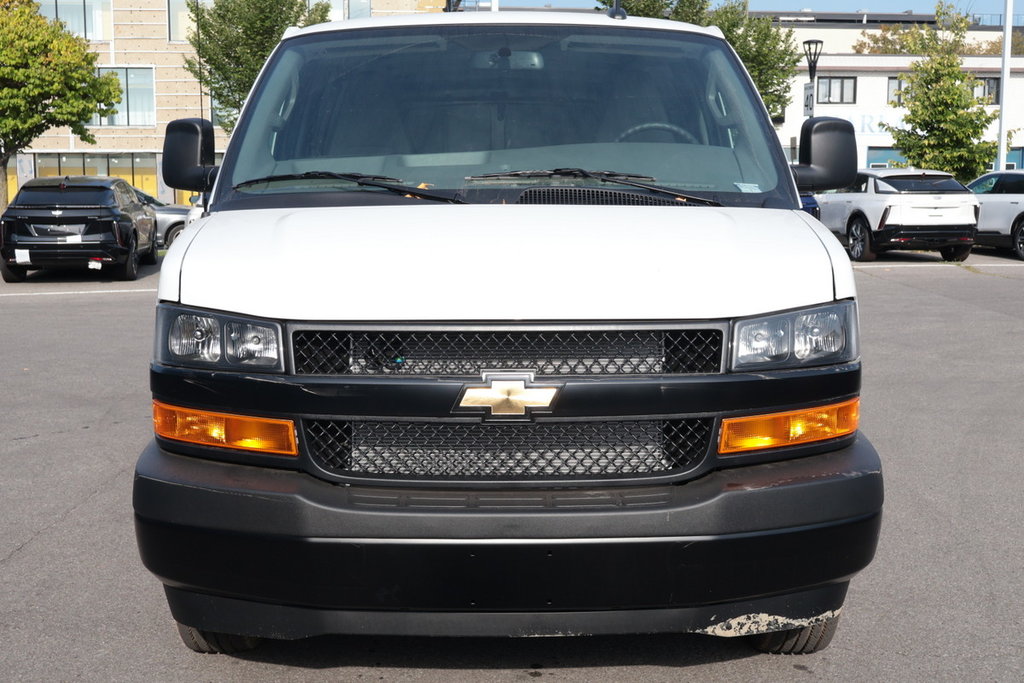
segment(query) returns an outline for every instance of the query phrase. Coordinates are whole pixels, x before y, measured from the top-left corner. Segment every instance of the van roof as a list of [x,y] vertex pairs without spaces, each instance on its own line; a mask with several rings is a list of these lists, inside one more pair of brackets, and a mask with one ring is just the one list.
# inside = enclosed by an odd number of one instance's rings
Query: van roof
[[323,32],[372,28],[413,27],[436,25],[474,25],[483,24],[506,25],[555,25],[631,27],[696,33],[722,38],[723,34],[718,27],[702,27],[682,22],[629,16],[626,20],[612,19],[604,13],[518,11],[514,12],[465,12],[398,15],[322,23],[303,28],[292,27],[286,30],[283,39]]

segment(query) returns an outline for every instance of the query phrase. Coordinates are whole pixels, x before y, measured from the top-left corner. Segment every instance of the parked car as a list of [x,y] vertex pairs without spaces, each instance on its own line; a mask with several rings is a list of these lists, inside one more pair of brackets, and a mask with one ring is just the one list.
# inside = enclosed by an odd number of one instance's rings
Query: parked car
[[814,217],[820,219],[820,208],[813,194],[803,193],[800,196],[801,206],[802,210]]
[[1024,171],[1013,171],[989,172],[968,184],[968,188],[976,195],[981,207],[978,223],[976,243],[982,245],[1009,248],[1019,259],[1024,259]]
[[157,226],[156,230],[158,246],[169,246],[185,226],[190,207],[176,204],[167,204],[134,187],[136,193],[143,202],[153,208],[156,214]]
[[950,174],[939,171],[896,168],[859,170],[853,185],[817,195],[821,221],[834,233],[848,244],[850,255],[855,261],[871,261],[880,252],[890,250],[938,250],[945,261],[963,261],[969,256],[975,238],[978,215],[978,199]]
[[0,219],[0,274],[5,282],[22,282],[29,270],[62,267],[87,267],[91,269],[112,269],[116,278],[134,281],[140,263],[156,264],[156,217],[153,209],[141,201],[134,189],[122,179],[109,177],[66,176],[31,179],[24,184]]

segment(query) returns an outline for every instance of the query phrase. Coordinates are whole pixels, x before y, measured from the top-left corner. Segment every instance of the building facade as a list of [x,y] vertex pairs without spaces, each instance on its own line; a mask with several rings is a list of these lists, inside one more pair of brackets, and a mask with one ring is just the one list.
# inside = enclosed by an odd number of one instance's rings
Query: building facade
[[[821,40],[823,44],[813,92],[814,115],[842,118],[851,121],[857,134],[859,167],[883,167],[905,159],[894,147],[892,137],[881,128],[880,124],[900,125],[906,112],[900,105],[901,76],[907,74],[918,57],[909,55],[857,54],[852,47],[868,33],[880,31],[882,25],[905,24],[935,24],[933,15],[856,13],[852,14],[822,14],[800,12],[787,14],[767,13],[783,26],[793,29],[795,42],[799,48],[805,40]],[[1024,57],[1011,58],[1009,84],[1001,83],[1001,55],[963,57],[963,70],[974,74],[980,81],[975,94],[990,98],[989,110],[1000,110],[1001,97],[1005,96],[1004,116],[1006,129],[1020,131],[1006,158],[1008,168],[1024,168],[1024,152],[1020,145],[1024,131]],[[782,123],[777,126],[780,142],[795,158],[800,127],[804,119],[804,89],[809,77],[807,64],[802,61],[798,77],[792,83],[792,99]],[[968,40],[979,43],[1002,39],[1001,26],[974,24],[968,34]],[[998,140],[998,119],[987,130],[985,140]]]
[[[194,53],[186,37],[192,27],[186,3],[207,0],[37,0],[42,15],[64,21],[70,31],[88,39],[92,51],[98,55],[97,65],[101,72],[115,72],[122,85],[122,100],[115,115],[92,121],[90,127],[97,143],[85,144],[66,128],[52,129],[34,141],[31,147],[13,157],[7,167],[9,199],[23,182],[34,177],[83,174],[120,176],[138,188],[166,202],[187,202],[189,195],[164,186],[160,172],[164,129],[170,120],[187,117],[211,118],[211,99],[184,67],[185,57]],[[353,18],[379,14],[442,11],[444,0],[371,0],[354,0],[332,0],[332,19]],[[216,149],[223,150],[228,136],[217,126]]]

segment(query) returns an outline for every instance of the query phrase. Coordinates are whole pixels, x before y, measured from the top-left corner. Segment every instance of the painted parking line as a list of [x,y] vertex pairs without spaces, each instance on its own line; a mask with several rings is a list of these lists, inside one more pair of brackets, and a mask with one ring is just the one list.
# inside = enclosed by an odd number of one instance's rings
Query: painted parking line
[[32,292],[12,292],[10,293],[0,292],[0,298],[19,297],[50,296],[94,295],[122,294],[131,293],[155,293],[159,290],[154,289],[128,289],[106,290],[75,290]]

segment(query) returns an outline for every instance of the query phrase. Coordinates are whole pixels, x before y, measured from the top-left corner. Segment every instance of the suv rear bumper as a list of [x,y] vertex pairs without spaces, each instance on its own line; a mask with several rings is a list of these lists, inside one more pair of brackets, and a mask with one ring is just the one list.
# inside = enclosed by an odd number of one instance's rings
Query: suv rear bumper
[[873,246],[876,250],[903,249],[937,249],[949,246],[961,246],[974,244],[976,232],[976,227],[972,225],[962,226],[901,226],[889,226],[872,234]]
[[165,583],[171,611],[177,621],[207,630],[291,639],[327,633],[502,635],[692,631],[731,635],[777,630],[827,616],[841,607],[849,578],[869,563],[877,545],[883,492],[879,460],[871,444],[861,436],[845,449],[793,460],[717,471],[684,485],[582,490],[461,492],[338,486],[301,473],[223,463],[170,454],[152,443],[138,460],[134,497],[137,536],[143,563]]
[[16,249],[28,251],[30,263],[19,262],[16,258],[14,245],[6,245],[0,251],[0,256],[7,265],[31,268],[51,268],[86,265],[89,261],[96,260],[106,264],[121,264],[125,262],[129,253],[128,248],[111,241],[106,242],[84,242],[80,244],[56,243],[46,243],[18,244]]

